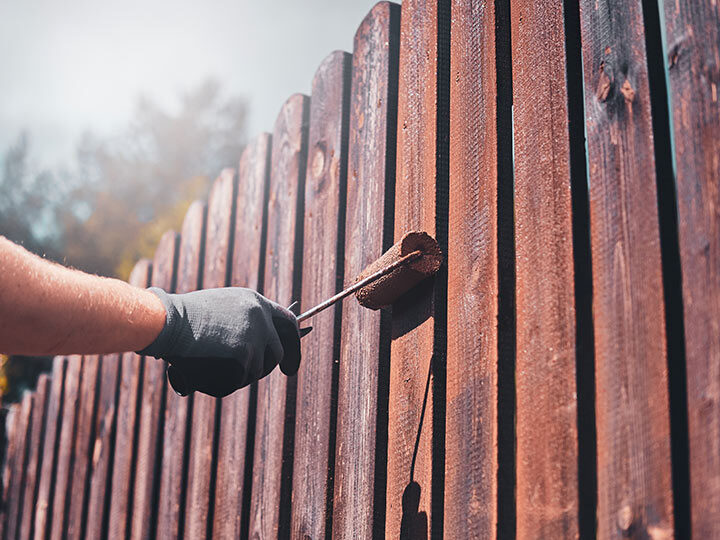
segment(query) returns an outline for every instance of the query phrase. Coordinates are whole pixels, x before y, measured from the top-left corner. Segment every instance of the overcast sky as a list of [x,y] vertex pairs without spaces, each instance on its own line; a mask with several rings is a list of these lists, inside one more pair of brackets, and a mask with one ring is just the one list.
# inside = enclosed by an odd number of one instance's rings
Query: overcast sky
[[179,0],[1,0],[0,11],[0,155],[24,128],[30,134],[34,155],[47,167],[69,159],[78,137],[86,128],[103,135],[123,128],[129,117],[138,94],[143,93],[161,103],[175,104],[178,94],[213,76],[219,80],[228,93],[247,97],[251,112],[248,135],[271,129],[282,102],[293,92],[309,93],[313,72],[325,56],[337,48],[351,51],[354,31],[377,0],[207,0],[201,1]]

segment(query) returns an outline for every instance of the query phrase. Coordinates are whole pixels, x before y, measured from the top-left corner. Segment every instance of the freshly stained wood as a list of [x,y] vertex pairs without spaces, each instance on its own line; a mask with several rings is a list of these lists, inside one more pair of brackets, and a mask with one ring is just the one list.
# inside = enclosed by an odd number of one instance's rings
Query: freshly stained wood
[[452,2],[453,38],[451,46],[450,115],[450,162],[448,264],[448,308],[445,490],[444,507],[444,537],[449,538],[495,538],[497,522],[497,447],[498,277],[497,204],[498,180],[495,36],[495,4],[486,0],[456,0]]
[[687,377],[692,533],[695,538],[720,538],[720,333],[718,329],[720,318],[720,214],[720,108],[718,97],[720,82],[720,14],[715,0],[681,0],[677,2],[664,2],[668,55],[667,59],[674,133],[679,231],[684,303],[684,319]]
[[[194,405],[191,430],[186,509],[185,537],[196,539],[204,538],[208,532],[208,519],[211,525],[214,517],[209,514],[209,507],[213,492],[214,461],[215,429],[218,399],[197,392],[194,396]],[[235,191],[234,186],[235,170],[225,169],[212,187],[208,205],[203,282],[203,288],[224,287],[229,279],[227,274],[231,235]]]
[[[299,292],[295,275],[299,272],[301,235],[302,202],[307,154],[307,129],[309,98],[296,93],[285,102],[276,121],[273,137],[267,228],[267,243],[264,282],[264,294],[270,299],[286,306],[296,299]],[[258,383],[257,411],[252,489],[254,496],[251,503],[249,538],[277,538],[279,531],[284,537],[289,535],[289,511],[292,476],[292,433],[294,425],[294,379],[290,380],[276,368],[271,374]]]
[[32,537],[32,527],[34,523],[34,516],[39,484],[38,480],[42,463],[43,441],[46,425],[46,417],[48,400],[50,388],[50,380],[48,374],[41,374],[38,379],[34,399],[32,419],[28,442],[29,452],[24,483],[24,491],[18,538],[24,540]]
[[8,453],[8,489],[3,500],[5,513],[3,538],[16,538],[21,518],[23,493],[26,485],[26,470],[31,421],[33,413],[34,397],[31,392],[25,391],[21,403],[15,414],[13,436],[12,454]]
[[[308,309],[340,291],[338,258],[342,256],[342,251],[338,252],[339,242],[344,236],[344,219],[347,164],[347,118],[350,84],[351,54],[336,50],[321,63],[313,79],[310,112],[305,198],[301,309]],[[293,475],[291,537],[325,538],[328,511],[331,507],[333,468],[329,466],[335,455],[334,445],[336,388],[333,382],[337,368],[340,330],[338,307],[334,306],[317,315],[312,321],[313,331],[302,340],[302,361],[297,378],[296,424]]]
[[47,413],[46,427],[42,447],[42,463],[40,472],[37,501],[35,511],[33,537],[37,540],[44,540],[48,534],[48,519],[52,512],[53,494],[52,486],[54,482],[57,466],[57,447],[61,429],[64,394],[64,384],[67,361],[65,357],[55,357],[53,361],[53,367]]
[[575,538],[578,533],[577,413],[574,290],[568,116],[564,25],[562,4],[550,1],[521,0],[511,3],[513,58],[513,84],[515,167],[516,322],[516,516],[517,538]]
[[[138,402],[143,359],[133,352],[127,352],[121,355],[121,376],[118,400],[115,449],[110,488],[111,493],[108,534],[110,538],[124,538],[128,536],[130,498],[135,480],[133,465],[136,447],[135,435],[139,404]],[[140,287],[146,287],[149,283],[151,264],[149,260],[144,259],[137,262],[128,280],[131,284]]]
[[[345,283],[349,283],[369,264],[378,258],[392,242],[392,219],[397,102],[397,64],[399,45],[400,6],[387,2],[377,3],[355,32],[350,107],[344,262]],[[367,310],[351,299],[344,302],[342,309],[342,325],[338,385],[338,402],[333,509],[333,538],[371,538],[374,530],[383,531],[385,523],[385,472],[387,444],[387,404],[389,357],[389,318],[382,312]]]
[[[255,426],[249,422],[249,412],[251,388],[246,387],[221,400],[221,422],[219,435],[218,460],[213,532],[216,538],[240,538],[247,530],[247,523],[242,522],[244,515],[245,490],[249,485],[250,478],[245,478],[247,459],[252,460],[252,455],[248,455],[248,441],[249,429]],[[231,285],[259,290],[261,283],[260,276],[261,262],[264,257],[262,239],[265,215],[265,197],[270,167],[271,135],[261,133],[244,151],[239,162]]]
[[[386,536],[391,538],[408,537],[429,537],[442,532],[442,486],[438,477],[444,469],[440,448],[444,448],[445,342],[445,314],[446,272],[443,268],[438,275],[413,289],[393,306],[389,402]],[[412,0],[402,3],[400,44],[397,137],[397,168],[394,233],[395,242],[410,230],[422,230],[435,237],[446,255],[446,228],[447,192],[447,133],[438,133],[437,128],[448,121],[448,82],[444,77],[449,61],[449,2],[438,3]]]
[[50,524],[50,540],[64,538],[68,525],[66,519],[69,507],[71,495],[70,489],[73,464],[72,458],[75,447],[75,441],[77,418],[79,409],[81,376],[83,361],[83,357],[78,355],[70,355],[68,359],[68,364],[65,382],[63,413],[63,417],[58,447],[56,476],[55,481],[52,515]]
[[594,325],[595,329],[598,504],[598,537],[605,538],[619,534],[662,537],[673,533],[673,517],[667,369],[662,275],[652,127],[641,1],[582,0],[580,4],[584,67],[586,126],[589,172]]
[[74,447],[72,460],[73,464],[68,486],[68,490],[72,495],[68,499],[69,508],[66,532],[68,539],[81,539],[83,534],[83,515],[88,502],[88,493],[86,489],[89,479],[89,463],[94,442],[91,437],[95,419],[97,390],[99,382],[100,362],[98,355],[86,355],[83,360],[80,391],[74,441]]
[[[157,528],[156,533],[158,539],[177,539],[183,530],[185,498],[187,471],[186,467],[187,451],[186,441],[192,408],[193,396],[181,397],[169,388],[166,396],[159,498]],[[206,210],[203,202],[195,201],[190,206],[184,219],[181,234],[177,267],[177,293],[184,293],[196,290],[200,285],[200,256],[204,239],[204,225]]]
[[[135,466],[135,487],[131,517],[130,537],[138,539],[151,537],[157,515],[157,493],[154,492],[160,475],[158,455],[161,450],[163,428],[162,423],[167,386],[165,378],[165,361],[147,356],[143,376],[142,400],[140,406],[137,459]],[[153,259],[152,286],[171,292],[174,284],[175,271],[177,235],[174,231],[167,231],[160,240]]]

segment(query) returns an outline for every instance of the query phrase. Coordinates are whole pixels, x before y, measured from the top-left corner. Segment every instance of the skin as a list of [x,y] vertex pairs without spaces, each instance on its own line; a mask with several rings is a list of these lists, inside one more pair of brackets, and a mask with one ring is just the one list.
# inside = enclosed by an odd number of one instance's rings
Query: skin
[[55,264],[34,255],[0,235],[0,353],[34,355],[77,354],[97,354],[140,350],[152,343],[164,326],[166,315],[163,305],[154,294],[119,280],[91,275]]

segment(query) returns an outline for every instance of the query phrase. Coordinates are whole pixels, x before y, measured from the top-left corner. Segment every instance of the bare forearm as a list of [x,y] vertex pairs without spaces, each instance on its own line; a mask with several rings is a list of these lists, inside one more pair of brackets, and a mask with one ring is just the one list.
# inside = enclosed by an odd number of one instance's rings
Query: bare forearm
[[139,350],[151,343],[161,330],[165,321],[165,308],[154,294],[116,279],[102,278],[66,268],[39,258],[0,236],[0,258],[2,266],[0,273],[0,353],[17,354],[89,354]]

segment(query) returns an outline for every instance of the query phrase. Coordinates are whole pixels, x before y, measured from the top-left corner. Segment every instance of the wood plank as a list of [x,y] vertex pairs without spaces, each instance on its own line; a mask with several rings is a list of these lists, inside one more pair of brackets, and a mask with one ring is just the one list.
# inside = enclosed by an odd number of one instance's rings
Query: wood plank
[[[170,390],[166,393],[165,416],[163,435],[162,464],[160,472],[160,487],[158,507],[157,539],[177,539],[184,529],[187,471],[187,453],[190,417],[192,413],[193,396],[182,397]],[[202,201],[194,201],[190,206],[184,219],[181,234],[178,259],[176,289],[179,294],[196,290],[200,285],[200,257],[204,240],[206,209]]]
[[[108,532],[109,538],[124,538],[128,536],[129,526],[130,497],[133,492],[134,477],[133,470],[136,447],[136,426],[139,410],[139,391],[144,359],[133,352],[124,352],[121,357],[120,376],[115,441],[110,489],[110,502]],[[152,266],[149,260],[143,259],[137,262],[128,280],[131,284],[140,287],[146,287],[149,282]]]
[[[218,461],[213,532],[216,538],[239,538],[247,534],[247,493],[251,480],[251,475],[245,476],[252,463],[252,446],[248,444],[248,436],[255,436],[249,430],[255,428],[249,417],[251,388],[246,387],[221,400],[221,420],[219,436]],[[239,162],[231,285],[260,290],[262,282],[260,273],[264,256],[265,198],[269,180],[271,147],[271,136],[265,133],[260,135],[245,148]]]
[[[146,358],[142,384],[142,397],[139,420],[137,461],[135,465],[135,487],[131,517],[130,538],[149,538],[154,530],[157,517],[157,489],[160,473],[159,466],[162,449],[162,440],[164,412],[163,408],[166,398],[167,387],[164,361],[150,357]],[[160,238],[153,260],[153,268],[151,285],[173,293],[175,276],[176,248],[178,235],[173,231],[168,231]]]
[[[195,393],[192,420],[190,446],[190,459],[188,473],[188,489],[186,507],[185,537],[196,539],[212,537],[213,517],[210,513],[210,502],[214,501],[216,426],[219,399],[203,394]],[[229,251],[231,247],[235,190],[235,170],[225,169],[213,185],[208,204],[207,224],[203,278],[202,288],[224,287],[229,283],[228,268],[232,255]]]
[[511,26],[513,49],[513,85],[515,164],[516,332],[516,529],[518,538],[575,538],[578,534],[578,460],[574,282],[570,172],[570,155],[564,24],[562,4],[550,1],[523,0],[511,3]]
[[[296,93],[285,102],[276,121],[273,136],[267,230],[267,243],[264,282],[264,294],[270,299],[286,306],[299,297],[299,277],[302,235],[302,221],[305,168],[307,159],[307,140],[309,97]],[[289,537],[289,516],[292,475],[292,461],[295,396],[295,378],[288,378],[276,369],[258,384],[257,410],[252,491],[256,495],[252,498],[250,515],[249,536],[263,538]]]
[[[435,278],[426,281],[393,305],[389,403],[386,537],[429,537],[442,535],[444,449],[446,274],[444,267]],[[449,2],[429,2],[414,0],[402,3],[399,67],[397,163],[394,234],[396,242],[408,231],[422,230],[437,238],[443,252],[447,254],[447,125],[449,118]]]
[[75,448],[76,430],[80,399],[80,392],[83,362],[84,358],[79,355],[69,355],[68,364],[65,380],[63,416],[57,455],[57,469],[55,481],[52,514],[50,524],[50,540],[62,539],[68,526],[67,517],[72,496],[71,487],[71,474],[73,467],[73,455]]
[[93,430],[95,422],[96,406],[96,400],[98,396],[100,367],[101,361],[99,355],[86,355],[83,361],[80,392],[74,441],[74,447],[72,460],[73,464],[69,484],[68,491],[71,495],[68,500],[69,510],[66,527],[67,539],[82,539],[86,524],[84,520],[84,515],[88,504],[90,472],[90,459],[94,444]]
[[582,0],[580,4],[590,196],[590,220],[593,273],[593,306],[595,330],[598,503],[598,537],[603,538],[622,535],[670,537],[673,530],[673,516],[667,370],[662,271],[658,221],[658,209],[649,88],[641,1]]
[[495,538],[497,523],[497,503],[498,435],[497,431],[498,339],[498,160],[495,39],[495,5],[485,0],[454,0],[452,4],[453,36],[451,47],[450,165],[448,255],[448,305],[454,308],[448,310],[445,491],[444,508],[444,534],[446,538]]
[[14,421],[15,425],[13,431],[13,454],[8,456],[13,459],[9,463],[11,467],[9,478],[7,496],[4,500],[4,509],[6,513],[5,524],[3,534],[5,538],[13,539],[17,537],[21,517],[23,493],[26,483],[26,468],[29,449],[28,445],[34,409],[34,400],[33,393],[25,390]]
[[37,540],[44,540],[49,534],[49,527],[48,518],[52,514],[53,498],[54,492],[52,488],[54,484],[57,467],[57,455],[58,445],[61,429],[64,400],[64,385],[67,362],[66,357],[54,357],[48,402],[46,426],[42,448],[42,463],[40,471],[37,501],[35,509],[34,525],[32,535]]
[[665,15],[668,52],[667,64],[670,87],[676,169],[677,202],[684,302],[684,317],[689,431],[691,524],[693,535],[697,538],[720,537],[720,333],[717,328],[720,317],[720,217],[718,210],[720,206],[720,105],[718,99],[720,59],[720,13],[714,0],[681,0],[661,3]]
[[107,510],[111,494],[108,489],[111,481],[116,433],[118,395],[119,385],[120,354],[110,354],[102,356],[100,368],[100,384],[95,422],[93,430],[94,437],[90,462],[86,533],[86,538],[100,538],[109,518]]
[[[347,178],[348,107],[350,84],[351,54],[336,50],[323,60],[313,77],[308,142],[308,155],[304,199],[305,203],[301,311],[313,307],[342,289],[342,265],[345,219],[345,198]],[[325,528],[331,518],[335,448],[336,387],[339,345],[341,306],[333,306],[312,319],[313,330],[301,343],[303,361],[297,377],[295,440],[292,491],[291,536],[301,538],[323,538],[331,532]]]
[[42,464],[43,441],[46,427],[47,409],[51,381],[48,374],[43,373],[38,378],[33,409],[32,423],[28,445],[30,451],[27,464],[21,516],[18,537],[23,540],[32,538],[32,529],[39,484],[38,480]]
[[[344,282],[349,283],[369,264],[378,258],[392,242],[397,104],[397,66],[399,50],[400,5],[381,1],[366,16],[355,34],[352,64],[344,257]],[[342,327],[339,365],[332,538],[359,538],[382,537],[385,524],[385,469],[387,457],[387,396],[389,380],[389,317],[387,313],[364,309],[355,300],[346,300],[342,307]]]
[[20,429],[20,422],[19,418],[20,410],[20,404],[14,403],[9,406],[6,416],[5,423],[5,437],[6,443],[3,467],[2,482],[2,508],[0,512],[0,537],[5,537],[5,531],[8,525],[9,515],[7,508],[13,479],[17,474],[17,467],[16,463],[17,455],[18,438],[16,434]]

